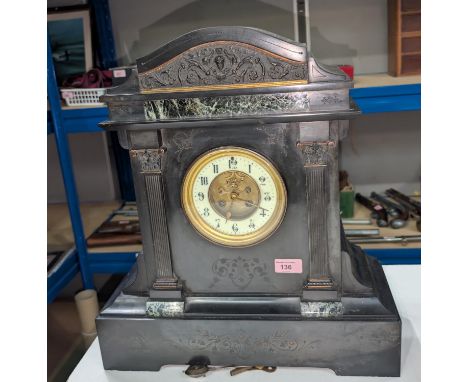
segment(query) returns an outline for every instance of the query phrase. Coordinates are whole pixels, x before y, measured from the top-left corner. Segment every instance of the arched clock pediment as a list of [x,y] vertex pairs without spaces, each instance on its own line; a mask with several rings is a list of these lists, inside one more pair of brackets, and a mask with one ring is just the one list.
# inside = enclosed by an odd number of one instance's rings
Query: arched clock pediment
[[186,119],[222,119],[234,123],[237,118],[267,116],[278,121],[287,121],[290,114],[297,114],[302,120],[323,119],[322,111],[340,111],[345,119],[358,111],[349,103],[348,90],[352,85],[352,80],[338,68],[320,64],[310,54],[305,45],[259,29],[244,27],[211,27],[190,32],[161,47],[152,53],[137,60],[136,66],[125,83],[108,90],[101,100],[109,105],[110,121],[102,123],[112,129],[122,122],[129,122],[170,121]]
[[267,32],[252,28],[223,27],[202,29],[184,35],[137,61],[138,76],[141,93],[153,93],[169,91],[194,91],[278,86],[283,85],[303,85],[308,83],[308,57],[305,45],[296,43]]
[[188,33],[181,36],[161,47],[152,53],[136,60],[139,73],[151,70],[167,62],[190,49],[200,46],[206,43],[219,42],[233,42],[242,43],[262,50],[272,55],[278,56],[288,60],[299,62],[307,62],[308,56],[305,44],[301,44],[270,32],[255,28],[245,27],[212,27],[199,29]]

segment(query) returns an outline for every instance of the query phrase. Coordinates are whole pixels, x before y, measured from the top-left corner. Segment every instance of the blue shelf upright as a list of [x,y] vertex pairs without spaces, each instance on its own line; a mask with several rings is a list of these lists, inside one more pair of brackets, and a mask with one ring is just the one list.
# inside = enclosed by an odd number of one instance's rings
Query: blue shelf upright
[[82,281],[84,289],[94,289],[93,277],[89,266],[87,249],[80,211],[79,202],[74,176],[66,131],[64,130],[63,125],[60,96],[58,91],[50,41],[48,38],[47,55],[47,90],[50,107],[51,120],[57,148],[66,195],[69,212],[71,221],[81,274]]

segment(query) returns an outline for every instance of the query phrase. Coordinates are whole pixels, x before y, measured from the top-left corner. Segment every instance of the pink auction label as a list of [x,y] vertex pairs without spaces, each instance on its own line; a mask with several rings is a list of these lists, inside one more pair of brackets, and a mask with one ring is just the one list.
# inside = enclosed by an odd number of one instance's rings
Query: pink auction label
[[126,71],[122,69],[118,69],[120,70],[115,70],[113,71],[113,75],[115,78],[119,78],[126,77]]
[[275,273],[302,273],[302,259],[275,259]]

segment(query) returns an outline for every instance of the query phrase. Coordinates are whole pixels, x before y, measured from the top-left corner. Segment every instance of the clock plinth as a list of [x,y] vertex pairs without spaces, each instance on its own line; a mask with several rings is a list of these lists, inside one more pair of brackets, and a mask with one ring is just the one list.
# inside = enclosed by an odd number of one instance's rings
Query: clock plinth
[[352,81],[336,68],[321,65],[309,56],[305,46],[263,31],[238,27],[204,28],[183,36],[140,60],[127,82],[109,90],[103,98],[109,108],[110,120],[101,124],[105,129],[118,131],[119,141],[130,153],[144,248],[132,270],[96,319],[104,368],[122,370],[158,370],[164,364],[218,364],[328,367],[340,375],[398,376],[400,369],[401,322],[381,266],[358,247],[347,242],[342,231],[339,212],[338,153],[340,140],[345,137],[350,119],[360,114],[348,96]]

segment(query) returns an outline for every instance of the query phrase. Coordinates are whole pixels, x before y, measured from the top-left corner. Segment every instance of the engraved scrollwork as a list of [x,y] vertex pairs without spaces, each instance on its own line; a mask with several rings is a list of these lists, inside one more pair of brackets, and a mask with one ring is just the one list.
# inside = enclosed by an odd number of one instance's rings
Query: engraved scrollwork
[[329,94],[331,95],[326,95],[321,98],[321,100],[322,104],[327,105],[337,104],[341,102],[341,100],[338,96],[337,94]]
[[109,116],[114,120],[118,120],[122,121],[131,120],[134,116],[138,114],[141,109],[141,105],[137,103],[123,103],[115,102],[117,103],[112,103],[108,105],[109,112]]
[[176,152],[178,161],[180,161],[182,155],[184,151],[185,151],[192,148],[192,143],[194,132],[193,130],[186,131],[182,130],[176,132],[173,137],[172,140],[174,144],[177,148],[175,151]]
[[133,333],[133,335],[128,336],[125,338],[126,344],[132,351],[137,351],[141,353],[148,353],[152,351],[151,348],[151,340],[141,331],[138,330]]
[[284,144],[286,132],[285,126],[280,126],[276,128],[272,128],[271,126],[265,127],[267,126],[262,126],[260,127],[256,127],[256,130],[262,132],[266,135],[266,142],[269,144],[280,144],[281,149],[284,149]]
[[109,105],[109,112],[114,114],[118,116],[128,114],[132,112],[134,110],[133,109],[132,105],[115,103],[116,104]]
[[267,270],[267,265],[256,258],[246,259],[239,257],[234,259],[220,258],[213,263],[212,269],[215,276],[212,286],[219,282],[221,278],[227,278],[231,280],[234,285],[241,289],[245,289],[251,282],[254,277],[261,277],[265,281],[269,281]]
[[154,69],[139,74],[140,85],[143,90],[165,87],[181,87],[268,82],[272,81],[307,80],[307,63],[287,60],[263,50],[246,44],[233,42],[218,42],[205,44],[192,48],[166,63]]
[[194,335],[188,338],[184,337],[178,338],[178,342],[182,345],[195,350],[224,351],[232,353],[241,358],[247,358],[252,354],[260,352],[276,353],[287,352],[294,352],[304,348],[304,347],[311,346],[313,341],[309,341],[299,338],[291,337],[287,331],[277,331],[267,336],[253,336],[252,334],[241,331],[235,335],[222,334],[218,335],[206,330],[197,330]]

